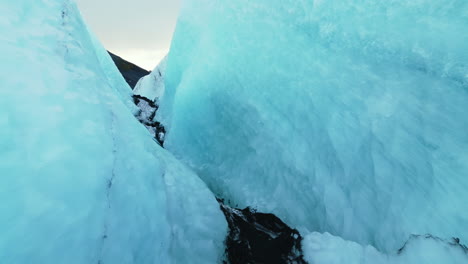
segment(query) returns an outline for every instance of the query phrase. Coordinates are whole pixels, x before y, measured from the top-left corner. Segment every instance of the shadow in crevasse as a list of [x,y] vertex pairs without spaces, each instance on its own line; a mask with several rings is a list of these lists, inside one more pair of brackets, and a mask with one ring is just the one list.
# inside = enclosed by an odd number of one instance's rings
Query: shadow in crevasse
[[244,209],[238,209],[227,206],[222,199],[217,199],[228,223],[229,231],[226,240],[226,259],[225,264],[303,264],[307,263],[303,258],[301,244],[302,238],[298,231],[289,227],[277,217],[271,214],[260,213],[248,207]]

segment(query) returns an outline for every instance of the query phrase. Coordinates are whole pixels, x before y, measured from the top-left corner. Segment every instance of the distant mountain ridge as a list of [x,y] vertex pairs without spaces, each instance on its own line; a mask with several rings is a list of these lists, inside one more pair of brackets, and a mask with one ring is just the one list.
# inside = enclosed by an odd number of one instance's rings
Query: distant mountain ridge
[[136,85],[139,79],[149,74],[150,72],[124,59],[119,56],[112,53],[112,52],[108,51],[109,54],[119,70],[122,75],[131,88],[134,89],[135,85]]

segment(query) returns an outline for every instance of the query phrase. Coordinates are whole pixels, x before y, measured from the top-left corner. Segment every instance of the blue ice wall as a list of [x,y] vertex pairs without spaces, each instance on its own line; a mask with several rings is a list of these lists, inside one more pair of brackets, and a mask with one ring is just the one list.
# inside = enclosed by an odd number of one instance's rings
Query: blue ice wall
[[223,240],[226,234],[226,222],[213,195],[197,175],[156,144],[149,133],[133,116],[130,110],[131,92],[104,49],[95,38],[90,36],[73,1],[63,0],[18,0],[0,2],[0,177],[0,263],[19,264],[39,263],[96,264],[217,263],[224,252]]
[[273,212],[293,226],[303,231],[325,231],[362,244],[370,244],[384,251],[397,250],[413,234],[432,234],[445,238],[458,237],[467,242],[468,201],[468,2],[463,0],[420,0],[416,1],[284,0],[258,1],[246,0],[185,0],[168,59],[165,83],[166,88],[158,118],[162,120],[169,130],[165,146],[192,167],[215,193],[240,206],[253,206],[264,212]]

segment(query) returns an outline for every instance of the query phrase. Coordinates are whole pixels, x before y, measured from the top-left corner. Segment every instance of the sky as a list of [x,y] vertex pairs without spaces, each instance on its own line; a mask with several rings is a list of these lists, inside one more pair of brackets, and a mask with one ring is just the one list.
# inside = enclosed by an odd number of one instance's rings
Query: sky
[[106,49],[133,63],[145,69],[152,70],[167,53],[169,49],[180,6],[180,0],[76,0],[83,16],[86,22],[91,29],[98,37]]

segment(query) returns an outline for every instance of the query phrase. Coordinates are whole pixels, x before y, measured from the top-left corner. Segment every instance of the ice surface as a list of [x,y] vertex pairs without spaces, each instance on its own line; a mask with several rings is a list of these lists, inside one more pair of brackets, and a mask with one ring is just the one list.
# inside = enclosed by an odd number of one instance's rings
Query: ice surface
[[1,1],[0,37],[0,201],[0,263],[66,263],[71,264],[104,263],[216,263],[224,251],[223,244],[226,233],[226,222],[213,195],[197,176],[154,142],[147,130],[132,116],[130,90],[118,73],[109,56],[97,41],[90,36],[73,1],[64,0]]
[[302,231],[330,232],[347,240],[372,245],[384,252],[394,252],[413,234],[431,234],[443,238],[458,237],[468,242],[468,151],[468,64],[468,2],[463,0],[376,1],[310,0],[235,1],[185,0],[167,63],[164,95],[157,116],[169,130],[165,143],[166,148],[192,167],[217,194],[240,207],[255,206],[260,211],[274,213],[291,226]]
[[456,264],[461,264],[468,263],[468,249],[462,245],[455,239],[445,241],[431,236],[414,236],[399,250],[389,254],[385,254],[380,252],[371,246],[362,246],[354,242],[346,241],[338,237],[335,237],[329,234],[312,233],[305,237],[303,244],[304,254],[306,259],[309,263],[320,264],[417,264],[441,264],[445,263]]
[[136,85],[133,93],[136,95],[142,96],[154,101],[157,101],[164,93],[165,88],[164,85],[164,77],[166,69],[167,61],[167,56],[162,59],[162,60],[155,68],[150,74],[140,79]]
[[103,76],[107,79],[107,81],[117,92],[123,102],[131,109],[134,114],[139,109],[135,105],[131,100],[132,90],[122,75],[119,71],[116,65],[112,59],[110,59],[108,52],[101,44],[98,39],[91,30],[87,29],[88,33],[101,68]]

